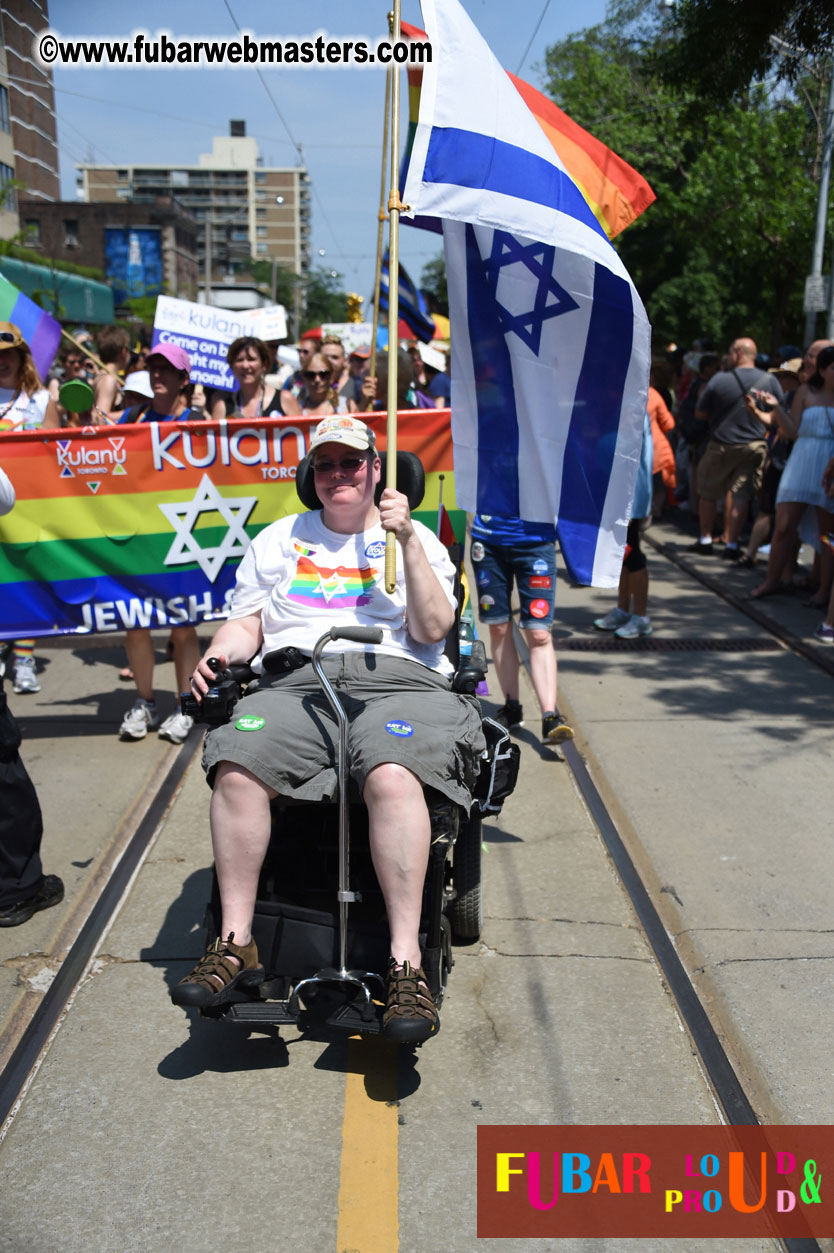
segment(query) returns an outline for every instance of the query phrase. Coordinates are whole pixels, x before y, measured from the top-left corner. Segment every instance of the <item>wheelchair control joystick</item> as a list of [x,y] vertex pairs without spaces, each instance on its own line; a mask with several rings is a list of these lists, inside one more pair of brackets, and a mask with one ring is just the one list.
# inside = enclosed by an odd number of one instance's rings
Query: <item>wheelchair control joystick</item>
[[220,726],[229,721],[234,707],[241,695],[240,684],[230,668],[224,669],[217,657],[207,658],[207,664],[216,676],[216,680],[200,700],[191,692],[181,694],[181,712],[190,717],[197,723],[204,723],[212,727]]

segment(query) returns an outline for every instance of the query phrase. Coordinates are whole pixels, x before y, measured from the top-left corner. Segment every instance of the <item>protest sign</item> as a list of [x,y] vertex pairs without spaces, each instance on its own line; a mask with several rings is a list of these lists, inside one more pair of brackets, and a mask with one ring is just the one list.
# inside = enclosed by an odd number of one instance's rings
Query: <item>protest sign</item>
[[321,327],[322,338],[328,335],[337,335],[342,341],[347,356],[356,349],[363,346],[370,347],[372,335],[372,324],[367,322],[351,323],[323,323]]
[[[185,349],[191,360],[191,381],[210,387],[233,392],[238,385],[225,360],[228,347],[237,337],[249,335],[261,338],[281,338],[270,333],[282,324],[276,310],[284,311],[281,306],[274,306],[262,311],[241,313],[161,295],[157,301],[152,340],[153,347],[160,343],[174,343]],[[286,322],[284,316],[283,327],[286,334]]]

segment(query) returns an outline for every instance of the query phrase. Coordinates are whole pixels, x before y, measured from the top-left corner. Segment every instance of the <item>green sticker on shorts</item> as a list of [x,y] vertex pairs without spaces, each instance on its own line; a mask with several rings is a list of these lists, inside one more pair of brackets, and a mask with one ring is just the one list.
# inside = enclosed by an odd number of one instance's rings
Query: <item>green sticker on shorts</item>
[[266,721],[264,717],[251,715],[238,718],[235,724],[235,728],[242,731],[256,731],[262,729]]

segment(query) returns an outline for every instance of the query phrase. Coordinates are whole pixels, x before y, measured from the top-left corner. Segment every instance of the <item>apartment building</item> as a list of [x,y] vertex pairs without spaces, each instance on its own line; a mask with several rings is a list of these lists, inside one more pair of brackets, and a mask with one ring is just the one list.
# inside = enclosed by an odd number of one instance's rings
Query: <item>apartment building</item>
[[197,260],[203,288],[209,271],[213,282],[233,273],[247,257],[272,261],[300,275],[310,267],[310,197],[308,175],[303,167],[264,167],[255,138],[246,137],[244,121],[231,121],[229,136],[214,137],[211,153],[199,155],[197,165],[78,165],[79,199],[90,202],[145,201],[173,195],[197,221]]
[[51,72],[36,64],[32,55],[32,42],[35,35],[50,24],[46,0],[0,0],[0,238],[10,238],[19,230],[18,196],[45,202],[57,201],[60,195],[54,96]]

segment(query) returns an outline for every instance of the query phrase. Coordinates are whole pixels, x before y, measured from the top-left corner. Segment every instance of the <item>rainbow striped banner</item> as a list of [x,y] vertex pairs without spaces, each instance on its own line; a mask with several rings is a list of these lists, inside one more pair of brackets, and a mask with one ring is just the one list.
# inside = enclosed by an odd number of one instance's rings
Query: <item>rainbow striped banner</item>
[[[252,537],[272,520],[301,511],[293,480],[318,418],[148,424],[3,434],[0,438],[0,461],[16,489],[17,505],[0,523],[0,638],[98,632],[202,622],[225,617],[239,562]],[[426,496],[414,516],[436,530],[441,475],[444,479],[442,498],[459,540],[464,540],[465,515],[456,505],[449,409],[401,412],[398,422],[398,448],[419,454],[426,473]],[[386,416],[362,415],[375,432],[380,449],[386,446]]]
[[42,379],[46,378],[58,348],[61,336],[61,329],[57,320],[41,308],[0,273],[0,321],[10,322],[18,326],[23,337],[29,345],[36,368]]

